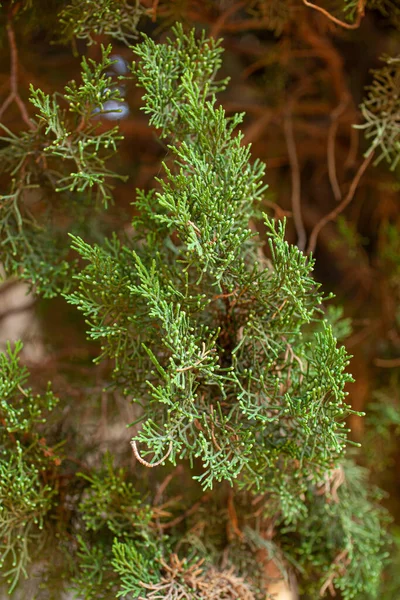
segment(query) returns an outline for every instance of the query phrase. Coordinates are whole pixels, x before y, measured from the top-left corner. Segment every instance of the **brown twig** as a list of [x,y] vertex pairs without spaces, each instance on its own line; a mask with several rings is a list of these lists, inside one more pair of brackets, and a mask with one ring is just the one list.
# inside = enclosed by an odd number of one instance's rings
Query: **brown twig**
[[21,386],[22,385],[18,384],[17,385],[18,388],[21,393],[22,394],[26,397],[28,397],[28,395],[25,391]]
[[271,322],[273,320],[282,309],[288,301],[287,297],[286,299],[284,299],[280,306],[277,309],[270,318]]
[[205,502],[210,498],[210,494],[208,493],[204,495],[204,496],[181,515],[177,517],[173,520],[167,523],[161,523],[160,526],[161,529],[165,529],[170,528],[175,526],[181,522],[187,517],[196,512],[204,502]]
[[284,120],[284,130],[291,170],[292,188],[291,202],[293,214],[293,219],[297,235],[297,245],[300,250],[304,250],[306,243],[306,233],[303,222],[301,211],[301,183],[299,163],[297,153],[293,130],[293,126],[291,113],[289,110]]
[[211,419],[210,430],[211,428],[211,437],[215,447],[216,447],[218,451],[221,451],[221,448],[217,442],[215,437],[214,428],[214,420],[213,422],[214,416],[214,410],[213,405],[210,405]]
[[263,205],[270,207],[274,212],[274,218],[280,220],[284,218],[285,217],[289,217],[289,218],[293,216],[293,212],[285,210],[276,203],[270,200],[265,200],[264,198],[263,203]]
[[155,22],[157,18],[157,12],[159,1],[160,0],[154,0],[151,10],[152,17],[152,21]]
[[134,454],[137,460],[143,465],[149,468],[153,468],[160,465],[161,464],[166,460],[171,453],[173,446],[172,441],[170,441],[168,450],[164,457],[163,457],[158,461],[154,463],[150,463],[141,457],[139,453],[137,448],[136,441],[132,439],[130,443]]
[[217,38],[227,19],[245,5],[244,4],[243,0],[238,1],[240,2],[235,3],[222,13],[215,22],[210,30],[209,37]]
[[346,108],[349,101],[349,96],[345,94],[338,106],[331,112],[331,124],[328,132],[327,151],[328,174],[334,196],[336,201],[340,201],[342,196],[337,176],[335,154],[335,149],[336,135],[339,123],[339,118]]
[[264,113],[258,118],[253,121],[244,131],[243,143],[248,144],[257,140],[263,136],[265,130],[272,120],[273,114],[272,112],[266,109]]
[[230,293],[225,293],[216,295],[211,299],[215,300],[223,298],[223,299],[231,297],[236,295],[239,290],[239,288],[237,288]]
[[307,0],[303,0],[304,5],[313,9],[321,13],[325,16],[331,21],[340,26],[346,29],[353,30],[358,28],[365,13],[365,0],[359,0],[357,6],[357,14],[356,21],[351,24],[345,22],[335,17],[325,9]]
[[171,481],[175,476],[183,471],[183,469],[182,465],[178,465],[174,471],[166,476],[165,478],[158,487],[155,496],[154,495],[153,505],[156,506],[160,503],[162,497],[166,489]]
[[227,505],[229,520],[227,525],[228,527],[227,536],[228,534],[228,539],[232,539],[234,533],[239,539],[243,540],[243,534],[239,527],[239,523],[234,503],[233,496],[233,490],[230,488],[228,498],[228,505]]
[[220,29],[227,32],[237,32],[244,31],[268,29],[270,22],[268,19],[251,18],[245,19],[223,24]]
[[6,27],[10,50],[10,61],[11,65],[10,70],[10,93],[4,101],[0,108],[0,119],[5,111],[13,101],[16,103],[20,111],[22,119],[31,129],[35,130],[36,128],[30,119],[27,109],[18,92],[18,53],[15,36],[11,21],[9,21]]
[[348,153],[344,165],[345,168],[349,168],[354,166],[356,162],[356,158],[358,153],[359,139],[359,131],[353,127],[352,123],[350,131],[350,143]]
[[388,368],[393,368],[400,367],[400,358],[390,359],[377,358],[374,360],[374,364],[379,367]]
[[361,178],[373,158],[374,153],[370,152],[361,164],[350,186],[348,193],[340,204],[333,210],[324,217],[316,224],[311,233],[307,250],[307,254],[314,253],[318,236],[322,228],[329,222],[335,219],[347,206],[352,200]]
[[[335,591],[333,585],[334,579],[340,575],[343,570],[348,564],[350,560],[348,556],[348,549],[344,549],[338,554],[333,563],[335,565],[340,568],[337,570],[332,569],[330,574],[320,589],[320,596],[324,596],[325,592],[329,589],[331,595],[335,595]],[[342,566],[339,564],[342,563]]]
[[215,350],[212,348],[206,351],[206,347],[204,341],[202,344],[202,351],[200,357],[194,364],[184,367],[176,369],[177,372],[184,372],[193,369],[202,363],[204,359],[205,358],[212,352]]
[[312,48],[316,52],[320,59],[325,61],[327,66],[326,74],[334,90],[339,103],[346,93],[349,94],[346,84],[346,79],[343,66],[343,58],[328,37],[321,35],[316,28],[311,25],[308,19],[302,19],[299,24],[299,29],[300,35],[304,42]]

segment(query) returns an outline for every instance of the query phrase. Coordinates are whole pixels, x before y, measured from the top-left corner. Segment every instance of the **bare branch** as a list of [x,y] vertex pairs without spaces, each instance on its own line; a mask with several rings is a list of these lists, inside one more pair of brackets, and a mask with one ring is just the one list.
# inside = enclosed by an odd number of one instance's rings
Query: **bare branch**
[[327,151],[328,174],[334,196],[336,201],[340,201],[342,196],[337,176],[336,170],[335,149],[336,135],[339,123],[339,118],[346,108],[349,101],[349,96],[345,94],[338,106],[331,112],[331,124],[328,132]]
[[379,367],[386,368],[393,368],[400,367],[400,358],[390,359],[377,358],[374,360],[374,364]]
[[284,131],[286,140],[291,171],[292,187],[292,193],[291,200],[293,215],[293,219],[298,238],[297,243],[298,248],[303,251],[306,245],[306,233],[303,222],[301,211],[301,182],[300,171],[293,129],[292,117],[289,111],[284,120]]
[[374,153],[370,152],[361,164],[350,186],[348,193],[341,203],[333,210],[324,217],[316,224],[311,233],[309,243],[307,250],[307,254],[315,251],[318,236],[322,228],[329,222],[335,219],[347,206],[352,200],[361,178],[373,158]]
[[35,126],[31,120],[25,105],[20,96],[18,90],[18,53],[15,36],[15,34],[11,22],[10,20],[7,25],[7,33],[10,51],[10,59],[11,63],[10,72],[10,93],[4,101],[0,108],[0,118],[12,102],[15,101],[19,109],[23,121],[32,129],[36,129]]
[[365,13],[365,4],[366,0],[359,0],[357,7],[357,14],[356,21],[351,24],[345,22],[335,17],[331,14],[325,9],[307,0],[303,0],[303,4],[308,7],[312,8],[317,11],[321,13],[325,16],[331,21],[340,26],[346,29],[353,30],[358,28]]

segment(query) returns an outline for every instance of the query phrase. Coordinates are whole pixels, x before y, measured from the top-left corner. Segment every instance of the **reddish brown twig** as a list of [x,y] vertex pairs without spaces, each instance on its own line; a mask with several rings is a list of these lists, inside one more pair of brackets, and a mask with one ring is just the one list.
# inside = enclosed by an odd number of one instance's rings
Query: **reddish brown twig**
[[[248,19],[238,20],[230,23],[226,23],[221,25],[221,31],[232,32],[248,31],[253,30],[258,30],[267,29],[270,24],[269,19],[250,18]],[[197,20],[199,18],[196,14]]]
[[234,533],[239,539],[243,540],[244,537],[242,532],[239,527],[239,523],[234,503],[233,496],[233,492],[230,488],[228,498],[228,505],[227,505],[229,520],[227,525],[228,527],[227,531],[228,539],[232,539]]
[[335,154],[335,144],[340,115],[344,112],[349,101],[349,95],[345,94],[338,106],[331,112],[331,124],[328,133],[327,148],[327,152],[328,174],[334,196],[337,202],[341,200],[341,192],[337,176]]
[[379,367],[386,368],[395,368],[400,367],[400,358],[390,359],[377,358],[374,360],[374,364]]
[[210,494],[208,493],[203,495],[201,499],[194,504],[187,510],[182,514],[171,521],[167,523],[160,523],[160,527],[162,530],[174,527],[184,520],[186,518],[197,511],[201,506],[203,504],[210,498]]
[[344,163],[344,168],[349,168],[355,165],[358,152],[359,142],[359,130],[355,129],[352,123],[350,130],[350,143],[348,153],[346,159]]
[[226,293],[220,294],[213,296],[213,300],[222,299],[228,298],[236,295],[239,290],[239,288],[237,288],[230,293]]
[[273,116],[273,112],[266,109],[265,112],[250,125],[244,131],[243,143],[248,144],[253,142],[260,138],[264,133],[264,131],[271,121]]
[[152,21],[155,22],[157,18],[157,12],[159,1],[160,0],[154,0],[151,10],[152,16]]
[[293,216],[293,212],[285,210],[276,203],[270,200],[265,200],[264,198],[263,203],[263,205],[267,206],[274,210],[274,218],[280,220],[284,218],[285,217],[289,217],[289,218]]
[[333,584],[335,579],[343,572],[350,561],[350,559],[348,556],[348,549],[344,549],[337,555],[332,565],[336,565],[339,569],[332,569],[331,572],[325,582],[322,586],[320,590],[320,596],[324,596],[325,592],[329,589],[331,596],[335,596],[335,592]]
[[333,210],[324,217],[316,224],[311,233],[307,250],[308,254],[315,251],[316,244],[318,236],[322,228],[329,222],[335,219],[347,206],[352,200],[361,178],[373,158],[374,153],[370,152],[361,164],[350,186],[348,193],[341,203]]
[[288,153],[291,170],[292,188],[291,202],[293,214],[293,219],[297,235],[297,245],[300,250],[304,250],[306,243],[306,233],[303,222],[301,211],[301,185],[300,170],[293,130],[291,112],[288,112],[284,120],[284,130]]
[[357,12],[356,21],[352,24],[344,22],[339,19],[335,17],[325,9],[307,0],[303,0],[304,5],[313,9],[319,12],[325,16],[331,21],[340,26],[346,29],[353,30],[358,28],[365,13],[365,0],[359,0],[357,6]]
[[183,471],[183,467],[182,465],[178,465],[174,470],[174,471],[166,476],[157,489],[157,491],[154,497],[153,504],[155,506],[159,505],[159,504],[164,493],[169,484],[175,476],[182,472]]
[[224,24],[229,17],[240,9],[244,6],[243,0],[238,1],[240,2],[235,3],[222,13],[215,22],[212,27],[209,34],[211,38],[212,37],[217,38]]
[[13,101],[17,104],[23,121],[32,129],[36,129],[29,117],[29,115],[25,105],[20,96],[18,90],[18,53],[14,31],[10,20],[6,26],[10,52],[10,60],[11,64],[10,71],[10,93],[4,101],[0,108],[0,119],[5,111]]
[[339,102],[340,102],[344,95],[349,94],[347,89],[342,57],[328,37],[320,34],[317,28],[312,26],[308,19],[302,19],[299,23],[299,29],[300,35],[304,42],[312,48],[321,60],[325,61],[327,66],[327,75]]

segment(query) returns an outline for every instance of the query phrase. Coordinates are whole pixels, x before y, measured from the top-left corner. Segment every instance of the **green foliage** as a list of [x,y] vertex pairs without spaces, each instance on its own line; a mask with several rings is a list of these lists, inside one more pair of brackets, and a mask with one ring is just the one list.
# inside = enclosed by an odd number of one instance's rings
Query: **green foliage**
[[[231,515],[224,508],[224,494],[204,500],[204,506],[199,506],[185,524],[178,518],[168,537],[163,534],[166,525],[162,507],[154,507],[151,519],[125,517],[129,501],[132,515],[143,507],[138,498],[132,500],[130,483],[126,484],[122,471],[113,474],[110,460],[106,458],[106,469],[85,492],[87,499],[79,506],[83,517],[89,509],[97,524],[90,530],[103,534],[92,538],[90,543],[79,538],[79,573],[74,590],[85,598],[144,597],[152,598],[163,597],[179,598],[185,592],[189,598],[241,598],[252,600],[265,598],[265,586],[268,581],[264,566],[272,559],[285,578],[290,565],[303,574],[304,598],[313,598],[322,590],[337,588],[345,599],[375,597],[380,581],[381,566],[387,561],[388,539],[381,526],[387,521],[387,514],[378,504],[381,494],[368,484],[365,470],[348,461],[342,467],[327,473],[317,487],[306,483],[303,492],[304,513],[289,525],[282,512],[273,513],[277,533],[273,541],[264,537],[260,522],[260,509],[257,518],[249,506],[249,496],[236,495],[238,523],[248,523],[234,536],[230,535]],[[113,480],[113,505],[99,502],[98,487],[107,486]],[[115,516],[120,511],[117,521],[126,526],[117,528],[116,535],[110,538],[98,526],[115,529]],[[177,507],[172,497],[165,503],[174,513]],[[263,506],[266,511],[275,510],[269,501]],[[222,560],[225,566],[222,570],[217,566]],[[271,523],[268,511],[265,523]],[[104,497],[111,493],[104,488]],[[253,561],[256,552],[260,560]]]
[[345,217],[339,216],[337,222],[338,231],[340,238],[340,242],[332,243],[333,248],[341,243],[345,244],[348,256],[353,259],[357,258],[360,260],[362,256],[360,250],[368,241],[367,239],[362,237],[357,233],[356,229],[353,224],[346,220]]
[[335,338],[340,341],[346,339],[351,335],[352,331],[352,320],[343,316],[343,307],[331,304],[327,308],[326,314],[326,318],[332,328]]
[[137,27],[140,19],[145,11],[138,0],[129,1],[125,0],[73,0],[59,12],[59,20],[62,30],[62,41],[68,41],[75,38],[86,40],[89,45],[95,43],[94,36],[108,35],[129,45],[138,36]]
[[344,10],[349,21],[354,21],[357,15],[357,13],[359,9],[360,4],[359,0],[344,0]]
[[[198,138],[200,132],[196,129],[200,117],[203,116],[205,128],[211,117],[210,128],[218,126],[218,137],[214,140],[205,140],[206,131],[202,131],[203,144],[209,144],[215,151],[230,137],[223,130],[230,126],[232,131],[240,118],[235,116],[233,120],[224,121],[222,107],[218,113],[213,108],[215,103],[214,94],[225,89],[228,80],[215,81],[216,74],[221,65],[221,40],[207,39],[204,31],[197,40],[193,31],[186,35],[181,25],[177,24],[173,29],[175,37],[172,41],[169,37],[167,44],[157,44],[146,35],[144,43],[135,46],[135,52],[141,59],[140,68],[136,69],[135,62],[132,69],[146,93],[143,97],[145,103],[144,112],[151,115],[149,123],[161,130],[160,137],[165,137],[172,134],[184,141],[194,135]],[[208,98],[212,101],[207,103]]]
[[[78,562],[75,575],[73,579],[75,594],[88,600],[95,598],[112,598],[124,596],[129,592],[135,592],[142,589],[138,582],[150,582],[154,580],[152,576],[154,562],[160,555],[154,533],[151,527],[152,511],[149,505],[144,503],[140,493],[131,482],[127,481],[127,472],[122,469],[115,470],[111,455],[105,454],[102,470],[94,472],[90,475],[80,474],[89,484],[84,491],[79,508],[85,534],[79,536]],[[162,548],[162,539],[159,546]]]
[[389,468],[395,464],[398,435],[400,434],[400,416],[399,375],[395,369],[387,382],[380,390],[374,392],[372,399],[368,406],[368,410],[366,418],[366,436],[365,455],[367,463],[371,469],[382,477],[386,475]]
[[315,580],[310,582],[309,592],[323,593],[334,588],[340,591],[344,600],[356,598],[376,597],[379,589],[382,566],[388,559],[388,538],[381,529],[381,523],[389,520],[386,511],[377,504],[381,497],[380,492],[370,487],[367,480],[368,475],[365,469],[347,460],[343,469],[326,475],[324,487],[318,496],[314,490],[309,490],[306,497],[307,512],[299,523],[285,528],[282,543],[283,550],[287,552],[287,560],[293,560],[303,569],[307,580],[313,573]]
[[105,162],[116,152],[116,144],[121,138],[117,126],[111,129],[101,128],[99,117],[107,112],[106,103],[111,100],[121,100],[119,91],[107,70],[114,63],[110,58],[111,46],[102,49],[102,60],[97,64],[91,60],[82,59],[82,81],[79,85],[73,80],[66,86],[63,95],[56,93],[51,96],[31,87],[31,101],[37,110],[37,118],[32,120],[32,128],[15,135],[1,124],[5,134],[1,139],[4,145],[0,150],[1,171],[10,175],[10,192],[3,197],[0,210],[0,258],[7,275],[19,273],[33,284],[46,298],[69,289],[74,263],[68,261],[65,226],[60,225],[65,219],[70,227],[77,228],[89,207],[93,208],[93,200],[107,205],[111,198],[109,179],[118,175],[107,168]]
[[[284,240],[284,224],[265,220],[270,241],[271,261],[261,258],[259,243],[248,224],[257,215],[257,202],[263,193],[263,166],[256,161],[250,165],[250,149],[241,144],[242,135],[233,131],[241,118],[226,118],[204,78],[204,73],[215,75],[220,59],[212,44],[200,38],[197,48],[193,34],[187,36],[177,27],[175,42],[157,46],[147,38],[137,51],[143,62],[136,66],[139,82],[146,87],[147,110],[164,135],[171,134],[174,144],[169,146],[171,159],[157,193],[138,194],[141,213],[133,223],[138,238],[123,247],[115,240],[103,247],[92,246],[75,237],[73,247],[90,263],[78,277],[79,290],[67,298],[88,316],[91,337],[102,340],[103,354],[116,359],[115,375],[119,384],[141,401],[143,426],[136,440],[155,453],[154,460],[161,459],[169,448],[172,463],[179,458],[202,459],[203,473],[197,476],[205,489],[222,480],[239,481],[239,486],[273,490],[280,498],[287,498],[303,479],[317,477],[342,456],[346,442],[345,416],[351,412],[344,402],[344,383],[352,378],[343,371],[349,362],[344,348],[338,348],[330,327],[326,322],[319,333],[312,324],[322,319],[319,309],[322,298],[310,274],[313,262]],[[199,49],[205,49],[201,59],[206,62],[199,68]],[[155,69],[163,78],[162,87],[155,77]],[[175,64],[185,64],[185,70],[176,70]]]
[[[130,530],[137,528],[145,528],[151,518],[151,510],[147,507],[142,507],[140,495],[131,482],[126,482],[126,473],[121,469],[115,471],[111,455],[106,455],[104,462],[104,470],[99,473],[89,476],[84,474],[80,475],[91,484],[80,505],[80,509],[85,526],[88,531],[97,531],[106,526],[113,534],[123,536]],[[101,505],[101,511],[98,510]]]
[[[109,100],[121,100],[120,93],[110,75],[106,75],[107,68],[115,62],[110,59],[111,45],[106,48],[102,47],[102,60],[98,65],[92,60],[83,58],[81,65],[82,69],[82,83],[78,85],[73,80],[65,88],[64,99],[68,105],[68,113],[62,109],[56,98],[45,94],[40,90],[35,90],[31,86],[31,102],[38,110],[38,126],[47,136],[47,144],[44,151],[46,157],[60,159],[67,162],[66,174],[55,178],[55,191],[60,192],[65,191],[87,193],[95,186],[98,198],[107,205],[110,198],[109,188],[106,182],[109,177],[117,175],[104,168],[104,161],[116,150],[116,144],[121,138],[116,127],[105,132],[98,132],[99,122],[93,121],[93,117],[100,116],[109,112],[105,107]],[[78,120],[71,132],[66,128],[67,113]],[[106,156],[102,155],[102,151],[106,151]],[[71,171],[71,162],[75,171]]]
[[33,394],[31,389],[25,387],[28,376],[26,368],[21,366],[19,356],[22,346],[19,342],[13,350],[9,345],[6,354],[0,353],[0,542],[0,548],[2,575],[9,585],[10,592],[15,588],[21,576],[28,577],[27,568],[33,554],[37,556],[45,538],[45,519],[55,503],[57,492],[53,479],[60,460],[41,435],[40,427],[45,421],[45,414],[54,407],[56,399],[50,390],[43,396]]
[[360,108],[365,120],[365,124],[354,126],[364,130],[366,139],[371,140],[368,154],[376,150],[378,154],[375,164],[384,159],[390,164],[390,168],[394,171],[400,159],[400,130],[399,125],[400,101],[398,95],[398,90],[400,78],[400,58],[385,57],[381,59],[386,63],[384,67],[373,71],[374,78],[372,84],[367,87],[368,94]]
[[393,559],[386,572],[382,583],[379,598],[382,600],[392,600],[400,595],[400,579],[398,567],[400,560],[400,532],[398,527],[396,526],[393,537],[394,542],[393,555]]
[[32,450],[23,450],[18,440],[14,446],[12,454],[2,449],[0,460],[0,533],[1,537],[0,546],[2,575],[9,585],[10,593],[14,590],[21,576],[28,577],[27,569],[32,554],[38,556],[45,537],[43,532],[44,526],[44,521],[55,502],[56,490],[50,483],[45,484],[42,479],[40,471],[37,465],[37,458]]
[[29,375],[27,368],[20,365],[19,354],[22,348],[22,344],[18,342],[13,350],[9,344],[6,353],[0,353],[0,419],[5,431],[9,434],[20,433],[18,434],[29,433],[39,423],[44,423],[46,419],[42,416],[45,411],[52,410],[57,400],[49,389],[45,396],[33,395],[32,390],[24,388]]
[[142,554],[132,542],[122,543],[115,541],[113,547],[113,559],[112,563],[121,580],[121,588],[117,594],[117,597],[125,597],[129,594],[133,594],[134,598],[140,594],[145,593],[146,586],[157,583],[161,578],[161,574],[155,567],[154,556],[147,558]]
[[[393,290],[396,300],[400,302],[400,238],[399,229],[395,223],[385,223],[381,229],[381,237],[383,241],[382,247],[381,258],[382,267],[388,275],[388,280],[390,285]],[[400,314],[399,309],[397,309],[398,319],[400,319]]]
[[81,535],[77,535],[78,548],[75,553],[76,559],[76,563],[73,570],[72,583],[71,589],[77,598],[84,598],[84,600],[108,600],[115,597],[117,586],[110,559],[110,550],[108,546],[101,544],[94,545],[86,541]]

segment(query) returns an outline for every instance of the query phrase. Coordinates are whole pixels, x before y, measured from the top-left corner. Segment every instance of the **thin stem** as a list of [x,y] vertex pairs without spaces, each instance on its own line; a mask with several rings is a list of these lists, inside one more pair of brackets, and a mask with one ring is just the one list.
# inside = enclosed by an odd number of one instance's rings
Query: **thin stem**
[[374,360],[374,364],[379,367],[386,368],[395,368],[400,367],[400,358],[390,359],[377,358]]
[[36,128],[30,119],[27,109],[18,92],[18,53],[15,36],[11,21],[9,21],[6,28],[10,50],[10,60],[11,64],[10,69],[10,93],[4,101],[0,108],[0,118],[11,103],[15,101],[18,107],[23,120],[33,131]]
[[244,4],[243,0],[238,1],[240,2],[235,3],[222,13],[215,22],[210,31],[210,37],[217,38],[227,19],[245,5]]
[[153,501],[153,505],[156,506],[160,503],[162,497],[164,492],[171,481],[177,474],[182,472],[184,470],[183,469],[182,465],[178,465],[174,471],[168,475],[166,477],[163,481],[159,486],[156,493]]
[[160,523],[160,527],[162,530],[174,527],[184,520],[186,518],[197,511],[201,506],[204,503],[210,498],[210,493],[206,493],[201,499],[195,503],[187,510],[182,514],[171,521],[167,523]]
[[337,176],[336,168],[335,149],[336,136],[338,127],[338,120],[340,116],[344,111],[348,103],[349,99],[347,93],[337,107],[331,112],[331,124],[328,132],[327,151],[328,174],[333,193],[336,201],[340,201],[342,196]]
[[358,28],[365,13],[365,0],[359,0],[357,7],[357,14],[356,21],[351,24],[345,22],[335,17],[325,9],[308,1],[309,0],[303,0],[303,4],[308,7],[312,8],[317,11],[321,13],[325,16],[331,21],[340,26],[346,29],[353,30]]
[[338,206],[319,221],[312,230],[307,250],[307,254],[314,253],[318,236],[323,227],[329,222],[335,219],[347,206],[352,200],[361,178],[373,158],[374,153],[370,152],[361,164],[351,184],[348,192],[346,196]]
[[154,0],[153,5],[151,9],[152,17],[152,21],[155,22],[156,22],[157,16],[157,12],[159,1],[160,0]]
[[300,171],[293,129],[292,119],[290,111],[284,119],[284,130],[287,146],[290,165],[291,169],[292,188],[291,205],[292,203],[293,218],[298,238],[297,243],[298,248],[303,251],[306,245],[306,233],[303,222],[301,211],[301,182]]
[[350,134],[350,144],[348,152],[346,159],[344,163],[344,167],[347,168],[353,167],[356,162],[356,158],[358,153],[359,139],[359,131],[352,126],[351,125]]

